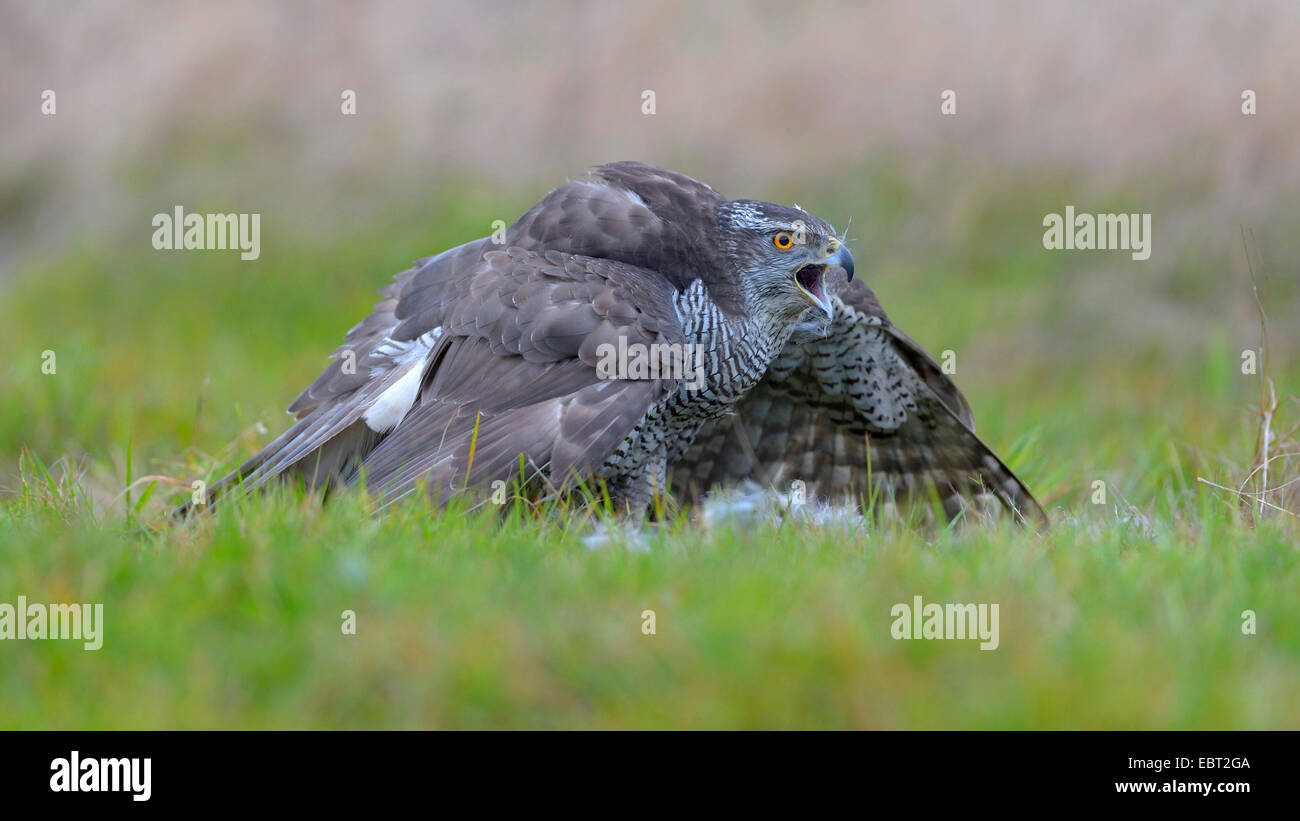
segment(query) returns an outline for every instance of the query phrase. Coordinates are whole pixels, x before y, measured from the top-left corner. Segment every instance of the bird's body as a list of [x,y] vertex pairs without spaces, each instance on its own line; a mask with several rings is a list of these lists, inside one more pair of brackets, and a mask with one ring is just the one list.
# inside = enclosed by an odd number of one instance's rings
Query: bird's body
[[[884,488],[892,501],[932,487],[951,516],[984,492],[1021,514],[1043,515],[1028,492],[975,436],[966,401],[927,355],[889,323],[870,289],[853,279],[852,258],[826,222],[799,209],[748,200],[728,201],[710,187],[682,175],[638,163],[614,163],[551,192],[507,230],[503,242],[482,238],[426,259],[396,277],[371,315],[351,330],[328,368],[289,406],[299,422],[212,489],[218,494],[237,481],[252,489],[277,476],[297,477],[314,486],[364,481],[384,505],[424,488],[438,502],[516,480],[535,490],[563,494],[578,486],[601,485],[620,506],[636,512],[669,485],[694,498],[718,485],[748,479],[778,484],[800,480],[817,492],[863,498]],[[647,352],[665,367],[639,373],[608,370],[611,353]]]
[[794,330],[792,325],[753,317],[728,317],[708,296],[701,284],[692,285],[676,300],[685,338],[701,350],[702,380],[698,388],[680,379],[674,388],[653,404],[629,435],[605,461],[595,475],[613,488],[613,495],[623,499],[631,507],[643,507],[656,491],[664,489],[668,466],[681,458],[705,424],[724,416],[759,382]]

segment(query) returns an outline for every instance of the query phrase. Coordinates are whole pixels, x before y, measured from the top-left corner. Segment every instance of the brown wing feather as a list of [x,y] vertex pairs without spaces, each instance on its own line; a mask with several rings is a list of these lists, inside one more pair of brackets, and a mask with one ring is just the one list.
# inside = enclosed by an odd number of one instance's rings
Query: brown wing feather
[[543,254],[514,249],[485,254],[485,265],[445,318],[443,335],[423,377],[417,408],[363,460],[365,480],[383,503],[410,494],[423,481],[439,502],[463,491],[481,491],[497,480],[508,481],[519,476],[522,455],[524,478],[561,490],[590,477],[657,399],[676,384],[669,380],[604,380],[596,369],[600,345],[626,338],[626,345],[680,343],[686,341],[672,307],[674,290],[664,277],[629,265],[551,251]]
[[[212,488],[212,498],[238,481],[250,490],[277,476],[295,472],[312,485],[345,479],[386,434],[369,430],[362,418],[372,404],[406,372],[407,356],[457,314],[493,324],[505,309],[485,290],[493,280],[479,278],[486,256],[494,250],[547,251],[601,258],[640,274],[624,276],[618,294],[585,287],[580,279],[570,283],[570,294],[580,300],[587,291],[604,301],[596,310],[619,326],[635,315],[643,331],[671,333],[677,319],[661,314],[671,310],[671,290],[700,275],[718,302],[735,309],[735,285],[724,276],[712,216],[721,196],[706,185],[679,174],[638,163],[612,163],[552,191],[510,227],[501,246],[484,237],[423,260],[396,276],[371,314],[351,329],[324,371],[288,408],[300,421]],[[542,319],[528,328],[500,324],[484,338],[492,354],[545,362],[570,349],[577,338],[591,346],[608,335],[610,322],[590,330],[591,311],[576,307],[565,313],[537,313]],[[521,303],[533,297],[526,290],[515,294]],[[639,395],[646,386],[625,389]]]

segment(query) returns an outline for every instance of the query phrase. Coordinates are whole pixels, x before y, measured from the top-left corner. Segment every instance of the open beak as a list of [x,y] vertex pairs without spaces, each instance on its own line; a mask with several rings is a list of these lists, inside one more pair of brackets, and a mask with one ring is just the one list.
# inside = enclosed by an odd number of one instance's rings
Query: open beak
[[854,264],[852,256],[846,247],[838,243],[834,244],[832,252],[826,256],[822,262],[805,265],[796,272],[795,277],[799,289],[812,305],[821,309],[828,319],[833,319],[833,308],[825,289],[825,274],[830,266],[839,266],[845,270],[849,279],[854,277]]

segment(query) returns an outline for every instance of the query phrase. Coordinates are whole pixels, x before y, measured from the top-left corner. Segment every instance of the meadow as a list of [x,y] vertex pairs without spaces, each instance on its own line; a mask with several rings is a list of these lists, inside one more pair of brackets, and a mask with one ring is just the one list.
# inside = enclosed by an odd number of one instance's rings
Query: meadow
[[[1236,224],[1215,224],[1203,246],[1160,247],[1150,269],[1120,253],[1045,252],[1040,241],[1042,215],[1067,201],[1068,181],[997,180],[980,199],[956,204],[868,168],[829,187],[815,203],[805,191],[784,191],[818,214],[850,215],[857,266],[897,323],[934,354],[952,349],[981,434],[1034,491],[1055,522],[1045,537],[1007,526],[919,530],[892,523],[681,519],[644,528],[642,543],[589,546],[590,524],[573,517],[434,510],[412,502],[376,519],[359,492],[322,502],[289,487],[177,524],[166,516],[194,479],[213,479],[287,426],[285,408],[388,280],[415,258],[483,234],[501,212],[520,213],[540,191],[445,187],[329,238],[299,238],[265,219],[261,259],[240,263],[237,253],[152,251],[146,242],[74,245],[25,264],[0,297],[0,600],[103,602],[104,647],[86,652],[77,641],[0,642],[0,728],[1300,728],[1300,559],[1295,492],[1271,494],[1276,511],[1200,480],[1238,488],[1255,460],[1262,375],[1241,373],[1241,350],[1257,346],[1256,311]],[[969,641],[903,641],[891,637],[891,608],[920,594],[926,601],[999,603],[1001,638],[995,651]],[[1263,363],[1277,390],[1274,453],[1292,447],[1300,413],[1296,339],[1274,326]],[[1286,320],[1300,295],[1296,281],[1260,264],[1266,307]],[[1261,228],[1262,248],[1288,248],[1289,224]],[[1273,462],[1272,487],[1298,476],[1292,459]],[[342,631],[344,610],[355,613],[355,635]]]

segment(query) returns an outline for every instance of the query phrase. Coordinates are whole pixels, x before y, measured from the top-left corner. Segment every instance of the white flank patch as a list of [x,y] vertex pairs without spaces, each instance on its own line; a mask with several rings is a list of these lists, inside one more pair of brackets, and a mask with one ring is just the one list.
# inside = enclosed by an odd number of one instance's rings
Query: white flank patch
[[[442,332],[440,326],[413,341],[395,342],[387,339],[377,352],[391,356],[394,368],[404,370],[402,376],[381,394],[363,415],[363,419],[372,430],[383,433],[393,430],[414,404],[427,358]],[[379,369],[371,369],[373,379]]]
[[401,378],[381,394],[378,398],[364,414],[363,419],[370,428],[377,432],[386,432],[394,428],[401,420],[414,403],[422,372],[422,362],[410,364]]

